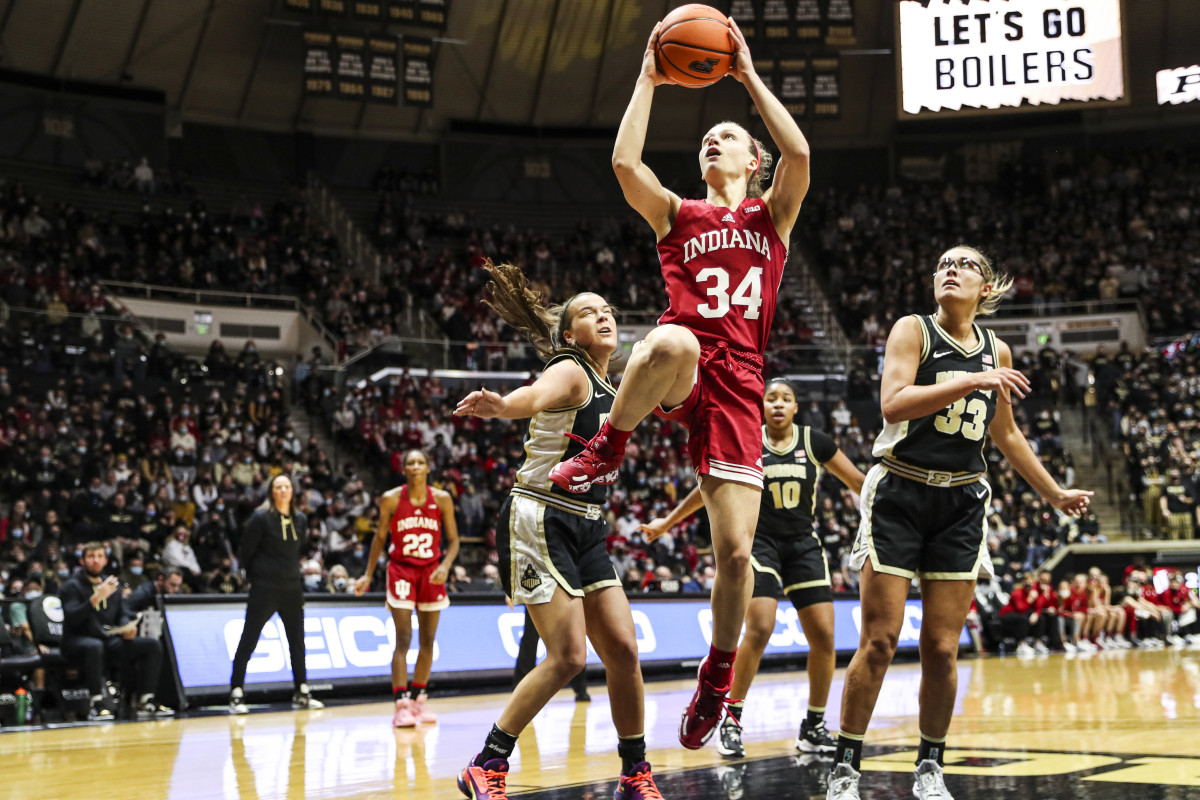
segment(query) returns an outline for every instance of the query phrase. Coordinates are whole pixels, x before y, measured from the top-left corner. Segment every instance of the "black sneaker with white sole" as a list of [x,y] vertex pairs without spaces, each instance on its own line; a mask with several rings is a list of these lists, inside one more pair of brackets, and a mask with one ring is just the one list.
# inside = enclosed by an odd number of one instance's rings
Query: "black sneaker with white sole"
[[317,710],[325,708],[324,703],[312,697],[307,684],[301,684],[298,691],[293,694],[291,701],[294,708],[302,709]]
[[719,736],[716,748],[721,755],[730,758],[744,758],[744,749],[742,741],[742,732],[739,726],[727,720],[719,729]]
[[830,734],[826,728],[824,719],[812,726],[806,720],[802,725],[794,746],[798,751],[807,753],[832,754],[837,750],[837,739]]
[[91,706],[87,717],[89,722],[111,722],[115,721],[115,717],[111,710],[102,703],[97,703]]

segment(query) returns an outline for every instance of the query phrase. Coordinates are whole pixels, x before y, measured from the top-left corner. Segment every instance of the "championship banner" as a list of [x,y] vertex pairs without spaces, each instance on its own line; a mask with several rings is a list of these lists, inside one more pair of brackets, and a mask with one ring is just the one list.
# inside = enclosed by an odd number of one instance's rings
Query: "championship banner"
[[367,99],[372,102],[392,105],[396,105],[398,101],[399,73],[399,45],[395,39],[369,37],[367,41],[368,85]]
[[338,35],[335,40],[337,46],[336,95],[343,99],[360,100],[366,96],[366,72],[365,68],[366,44],[364,37],[348,35]]
[[355,19],[361,20],[367,22],[379,22],[384,20],[386,3],[382,0],[352,0],[351,10]]
[[792,117],[798,119],[807,119],[809,108],[809,80],[808,71],[809,63],[807,58],[793,58],[791,59],[781,59],[779,63],[779,72],[780,76],[778,98]]
[[793,35],[792,24],[792,10],[795,0],[763,0],[761,15],[764,41],[774,44],[785,44],[791,40]]
[[794,21],[795,25],[794,30],[795,41],[804,44],[813,44],[821,41],[823,34],[821,0],[795,0]]
[[811,64],[813,72],[812,96],[813,119],[837,119],[840,115],[840,61],[837,55],[813,57]]
[[899,8],[900,107],[905,114],[933,111],[1055,105],[1063,102],[1120,101],[1125,98],[1121,0],[1090,0],[1069,6],[1060,0],[959,0],[953,3],[901,0]]
[[447,24],[450,0],[418,0],[417,7],[417,17],[414,24],[424,27],[433,28],[444,32]]
[[386,17],[388,22],[394,24],[407,25],[411,25],[415,24],[417,17],[417,0],[390,0],[388,5]]
[[1163,105],[1168,104],[1175,105],[1200,100],[1200,65],[1194,65],[1187,67],[1157,71],[1156,79],[1158,104]]
[[[776,72],[777,66],[777,60],[770,58],[755,58],[753,62],[755,70],[772,94],[778,97],[780,86]],[[753,101],[749,99],[749,115],[753,118],[760,118],[761,116]]]
[[310,14],[314,7],[314,0],[283,0],[283,6],[284,10],[294,12],[306,14]]
[[431,39],[416,37],[404,37],[401,46],[404,58],[404,106],[433,107],[433,88],[432,83],[434,60],[433,43]]
[[825,28],[824,35],[826,44],[852,44],[855,40],[855,25],[854,0],[822,0],[825,4],[824,13]]
[[334,52],[333,38],[330,33],[319,31],[304,31],[303,38],[305,59],[304,64],[305,96],[327,96],[332,94],[334,90],[333,72],[334,68]]
[[346,17],[348,10],[348,4],[347,0],[318,0],[318,8],[320,15],[328,17]]
[[757,29],[760,16],[756,7],[761,5],[761,0],[732,0],[728,17],[735,20],[747,41],[752,43],[757,37]]

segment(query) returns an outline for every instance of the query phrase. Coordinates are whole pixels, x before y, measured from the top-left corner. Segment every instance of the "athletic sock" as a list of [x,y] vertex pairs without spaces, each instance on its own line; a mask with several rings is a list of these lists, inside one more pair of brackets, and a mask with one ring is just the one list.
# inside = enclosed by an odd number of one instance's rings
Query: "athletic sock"
[[861,757],[864,735],[849,734],[843,731],[839,733],[834,761],[834,766],[841,763],[849,763],[856,771],[860,771]]
[[416,699],[419,695],[424,694],[428,697],[428,692],[426,684],[419,684],[414,682],[412,685],[412,691],[411,695],[413,699]]
[[934,760],[940,766],[944,766],[943,762],[946,737],[938,739],[928,737],[921,732],[917,760],[917,764],[925,760]]
[[645,761],[646,746],[644,733],[636,736],[626,737],[619,737],[618,744],[618,754],[622,761],[622,775],[629,776],[635,774],[635,770],[638,765]]
[[807,709],[807,715],[803,723],[809,727],[815,727],[819,725],[823,722],[824,718],[825,707],[816,707],[809,705]]
[[597,435],[597,439],[602,439],[608,443],[614,453],[619,453],[623,452],[632,432],[618,429],[612,426],[606,419]]
[[393,689],[394,700],[399,700],[404,699],[408,697],[408,686],[402,686]]
[[727,703],[726,708],[728,716],[725,721],[725,724],[734,724],[734,720],[740,726],[741,719],[744,708],[744,700],[739,699],[737,700],[731,700]]
[[515,748],[517,737],[502,730],[494,724],[485,741],[484,747],[475,759],[475,766],[484,766],[486,762],[495,758],[509,758]]
[[717,687],[729,685],[737,650],[723,651],[712,645],[704,669],[703,679]]

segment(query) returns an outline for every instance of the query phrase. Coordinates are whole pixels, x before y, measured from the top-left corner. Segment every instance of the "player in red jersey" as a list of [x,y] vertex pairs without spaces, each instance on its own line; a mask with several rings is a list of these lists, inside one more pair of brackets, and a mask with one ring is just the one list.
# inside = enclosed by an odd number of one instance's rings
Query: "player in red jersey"
[[697,689],[680,723],[680,742],[689,749],[699,749],[716,728],[731,683],[734,658],[752,587],[750,559],[762,488],[761,434],[763,393],[762,354],[767,343],[791,232],[809,185],[809,145],[793,119],[757,75],[743,34],[731,21],[736,62],[729,74],[745,86],[781,154],[771,188],[762,191],[771,156],[741,125],[721,122],[703,136],[697,159],[707,188],[706,200],[685,200],[667,189],[641,160],[655,87],[667,81],[657,70],[653,44],[658,28],[652,33],[632,97],[620,126],[614,148],[613,165],[627,201],[654,229],[670,304],[656,328],[634,349],[607,421],[582,453],[556,466],[549,478],[568,492],[596,481],[613,483],[631,430],[651,412],[683,422],[690,430],[689,453],[710,518],[717,569],[712,593],[713,631],[710,653],[700,666]]
[[[409,450],[404,459],[406,484],[384,493],[380,500],[380,521],[368,555],[366,573],[355,583],[355,593],[360,596],[369,589],[373,571],[386,544],[390,539],[390,555],[387,571],[386,598],[395,624],[396,644],[392,662],[392,682],[395,707],[393,721],[394,727],[411,727],[419,723],[436,723],[436,717],[427,707],[427,685],[432,665],[435,636],[441,610],[449,605],[445,587],[450,567],[458,552],[459,544],[452,497],[449,493],[428,485],[429,459],[422,450]],[[412,636],[412,614],[415,609],[418,621],[419,648],[411,690],[408,685],[407,656]],[[440,553],[443,534],[446,540],[445,553]]]

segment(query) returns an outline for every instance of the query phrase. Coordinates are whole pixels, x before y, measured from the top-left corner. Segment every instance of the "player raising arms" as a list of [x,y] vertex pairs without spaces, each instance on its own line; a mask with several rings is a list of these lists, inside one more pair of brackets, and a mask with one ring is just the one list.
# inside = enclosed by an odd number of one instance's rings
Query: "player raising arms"
[[826,793],[829,800],[857,800],[862,744],[884,677],[895,652],[911,580],[920,578],[923,613],[919,645],[922,679],[919,697],[919,746],[913,793],[918,800],[950,800],[943,778],[943,755],[957,691],[956,660],[958,645],[980,570],[992,571],[987,545],[987,514],[991,491],[985,479],[984,440],[988,433],[1010,464],[1049,504],[1074,516],[1088,508],[1091,492],[1061,488],[1042,465],[1013,420],[1012,394],[1023,398],[1031,386],[1025,376],[1013,368],[1010,348],[974,323],[977,314],[992,314],[1011,284],[978,249],[957,245],[944,253],[934,267],[935,315],[902,317],[894,326],[887,341],[880,393],[885,426],[872,451],[883,460],[868,472],[861,501],[862,517],[851,561],[862,570],[860,589],[862,616],[860,643],[846,674],[834,770]]
[[[371,545],[365,574],[356,581],[355,594],[360,596],[369,589],[374,568],[387,542],[391,543],[387,573],[386,599],[395,624],[396,644],[392,661],[392,683],[395,706],[393,727],[411,727],[419,723],[435,723],[437,718],[427,707],[427,685],[432,665],[435,636],[441,610],[450,604],[445,587],[451,565],[457,555],[459,544],[452,497],[449,493],[428,485],[429,459],[423,450],[407,451],[404,459],[405,485],[387,491],[381,496],[379,524]],[[407,683],[407,656],[412,636],[412,614],[415,608],[419,630],[419,648],[411,690]],[[446,552],[440,555],[443,532],[446,540]]]
[[546,308],[517,267],[484,264],[492,276],[490,306],[528,338],[548,363],[537,380],[504,396],[485,390],[474,391],[457,404],[455,415],[530,420],[524,447],[526,458],[517,469],[514,485],[499,512],[496,541],[504,590],[515,603],[525,605],[547,649],[547,657],[521,679],[477,755],[459,775],[458,788],[472,800],[504,800],[508,761],[519,735],[559,689],[584,668],[589,638],[605,669],[610,706],[622,767],[614,800],[662,800],[645,757],[643,684],[632,612],[606,548],[609,527],[600,514],[608,489],[593,480],[579,492],[567,493],[549,481],[548,472],[564,458],[582,450],[610,410],[616,392],[607,380],[607,370],[619,342],[613,311],[604,298],[592,293],[579,293],[560,306]]
[[[814,528],[814,513],[821,468],[826,468],[854,492],[860,492],[865,478],[828,435],[810,427],[793,424],[798,407],[793,387],[780,379],[769,382],[764,399],[765,424],[762,429],[761,451],[766,480],[752,549],[753,593],[746,616],[746,632],[736,656],[731,697],[717,747],[722,756],[741,758],[744,754],[740,726],[743,702],[758,670],[761,658],[775,628],[778,598],[785,595],[795,607],[810,650],[807,659],[809,694],[807,718],[802,723],[794,746],[802,752],[832,754],[836,742],[825,728],[824,713],[835,668],[834,617],[829,569],[824,550]],[[695,489],[666,517],[641,526],[649,540],[656,539],[702,506],[701,494]]]
[[617,135],[612,162],[627,201],[654,229],[670,304],[656,328],[634,349],[608,419],[582,453],[554,468],[549,479],[570,492],[594,482],[614,483],[630,432],[650,412],[681,421],[690,429],[689,454],[710,519],[717,570],[712,592],[713,632],[710,652],[699,669],[697,690],[682,717],[679,734],[683,746],[698,750],[720,722],[722,704],[730,688],[737,645],[752,589],[750,558],[763,478],[761,455],[762,354],[769,336],[792,228],[809,185],[809,145],[792,118],[755,72],[744,36],[731,21],[736,63],[729,73],[746,87],[781,154],[772,187],[762,191],[771,156],[741,125],[722,121],[703,136],[698,156],[708,198],[686,201],[665,188],[641,159],[655,87],[667,81],[656,68],[653,31],[635,88]]

